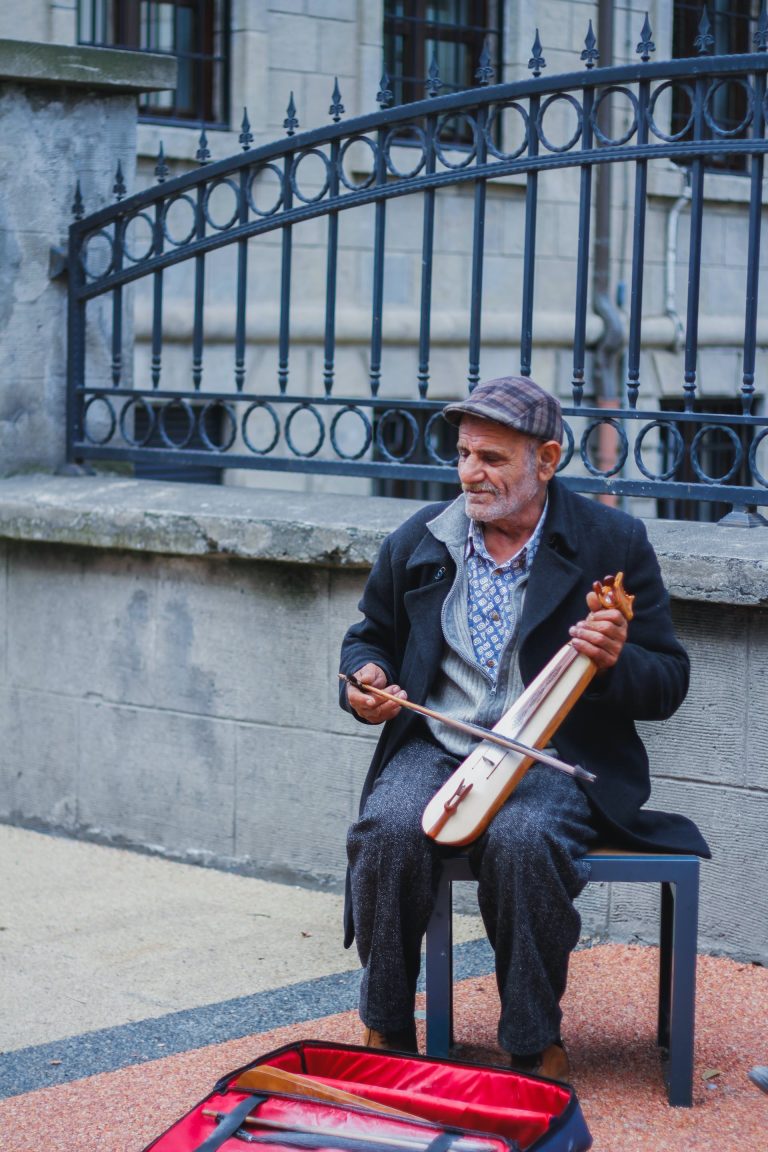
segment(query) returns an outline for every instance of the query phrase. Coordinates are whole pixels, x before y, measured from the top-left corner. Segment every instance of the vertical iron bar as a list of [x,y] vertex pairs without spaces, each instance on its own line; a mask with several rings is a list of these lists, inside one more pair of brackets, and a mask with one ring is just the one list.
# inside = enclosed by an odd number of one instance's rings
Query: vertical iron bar
[[[386,200],[377,198],[375,209],[372,313],[370,371],[369,378],[371,395],[375,397],[378,393],[381,379],[384,270],[386,220]],[[384,188],[386,181],[386,171],[384,155],[385,130],[380,129],[378,135],[378,146],[376,158],[376,188]]]
[[[236,313],[235,348],[235,386],[238,393],[243,390],[245,379],[246,312],[247,290],[247,273],[248,241],[243,239],[238,242]],[[249,172],[248,168],[243,168],[240,173],[239,196],[239,223],[244,226],[248,220],[248,206],[247,191]]]
[[[475,181],[470,313],[469,356],[468,386],[470,393],[480,380],[480,355],[485,222],[487,184],[485,178],[480,178]],[[488,114],[488,105],[483,105],[478,110],[476,118],[476,166],[484,166],[487,159],[487,142],[486,133]]]
[[[278,364],[278,384],[281,394],[286,393],[289,377],[290,328],[291,273],[292,261],[292,225],[286,224],[282,229],[281,278]],[[294,153],[287,153],[285,159],[283,182],[283,216],[289,214],[292,207],[292,186],[291,181]]]
[[[202,383],[203,367],[203,350],[204,328],[203,318],[205,283],[205,254],[198,254],[195,258],[195,287],[194,302],[192,378],[195,391],[199,391]],[[201,183],[197,188],[196,223],[196,239],[201,240],[205,234],[204,204],[205,184]]]
[[[153,307],[151,373],[152,385],[156,390],[159,386],[161,375],[162,351],[162,321],[163,299],[163,270],[159,269],[153,275]],[[163,220],[164,201],[158,201],[155,211],[155,233],[154,252],[156,256],[161,256],[164,247]]]
[[[647,199],[647,160],[639,158],[636,162],[635,180],[634,227],[630,298],[630,315],[627,360],[627,394],[630,408],[636,408],[639,390],[644,258]],[[647,114],[649,91],[649,81],[640,79],[638,90],[638,118],[637,141],[639,148],[647,144],[648,136]]]
[[[536,235],[538,196],[538,171],[529,171],[526,188],[524,249],[520,355],[521,375],[529,377],[532,369],[532,344]],[[538,94],[531,97],[529,108],[528,139],[528,157],[538,156],[539,140],[536,126],[540,104],[540,98]]]
[[[764,168],[764,153],[755,151],[751,157],[750,183],[749,232],[746,287],[745,322],[741,400],[744,414],[749,415],[753,407],[755,387],[756,333],[758,308],[763,174]],[[755,141],[762,140],[764,131],[764,113],[763,108],[766,85],[764,72],[755,75],[753,134]]]
[[[433,257],[435,202],[435,189],[429,188],[424,193],[420,319],[418,386],[420,398],[424,399],[428,391],[431,329],[431,302]],[[426,142],[427,154],[425,166],[425,175],[432,175],[435,170],[435,148],[436,116],[430,115],[426,130]]]
[[[338,210],[333,210],[328,213],[328,228],[324,350],[324,386],[326,395],[330,395],[333,389],[335,350],[335,324],[338,250]],[[339,143],[336,139],[331,146],[331,172],[328,193],[329,202],[337,201],[339,190]]]
[[[581,406],[585,376],[585,353],[590,231],[592,170],[591,163],[584,163],[581,167],[577,266],[572,390],[575,407]],[[582,109],[582,148],[584,152],[592,148],[592,128],[591,117],[594,100],[594,88],[585,88]]]
[[[704,198],[704,158],[697,156],[692,160],[691,177],[691,199],[687,305],[684,384],[684,406],[686,411],[692,411],[696,390],[696,377],[700,291],[702,233]],[[704,139],[704,121],[703,110],[707,78],[697,78],[694,96],[694,140],[697,144]]]
[[[122,370],[123,314],[123,288],[119,286],[112,291],[112,354],[111,373],[113,386],[117,388],[121,384]],[[114,270],[117,274],[122,271],[123,263],[123,234],[124,218],[116,217],[114,225]]]
[[82,261],[83,232],[76,232],[72,228],[69,235],[68,274],[67,284],[68,298],[67,323],[68,332],[67,351],[67,419],[66,440],[67,460],[72,463],[75,458],[75,444],[83,440],[82,395],[85,384],[86,356],[86,305],[81,296],[84,280],[84,271]]

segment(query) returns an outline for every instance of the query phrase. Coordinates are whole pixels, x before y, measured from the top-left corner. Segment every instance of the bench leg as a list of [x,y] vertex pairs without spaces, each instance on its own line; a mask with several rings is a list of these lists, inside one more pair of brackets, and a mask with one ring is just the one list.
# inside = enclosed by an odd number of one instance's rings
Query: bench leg
[[452,1043],[453,993],[452,906],[452,883],[446,876],[444,870],[439,883],[436,901],[426,934],[426,1051],[429,1056],[448,1057]]
[[695,995],[697,951],[699,866],[696,860],[691,862],[675,883],[674,897],[669,893],[666,899],[673,902],[671,937],[671,955],[666,962],[669,974],[667,982],[668,1010],[668,1043],[669,1057],[666,1075],[669,1104],[676,1106],[692,1106],[692,1096],[695,1016]]

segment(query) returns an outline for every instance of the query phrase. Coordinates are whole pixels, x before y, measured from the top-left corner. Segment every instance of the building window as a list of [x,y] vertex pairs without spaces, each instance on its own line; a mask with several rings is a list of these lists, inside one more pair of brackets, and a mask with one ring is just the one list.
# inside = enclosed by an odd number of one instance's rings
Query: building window
[[384,0],[384,58],[396,105],[423,99],[428,95],[426,84],[430,66],[435,56],[442,85],[441,94],[474,87],[478,83],[475,77],[484,45],[488,44],[491,65],[496,72],[492,82],[500,83],[501,41],[501,2],[474,0]]
[[196,123],[214,127],[228,127],[230,0],[78,0],[78,43],[90,45],[171,54],[178,60],[178,82],[175,90],[148,94],[141,98],[139,106],[140,119],[182,124]]
[[[710,52],[715,55],[730,55],[754,52],[752,37],[756,28],[758,0],[715,0],[707,5],[711,36],[715,40]],[[676,0],[673,10],[673,58],[700,56],[696,44],[702,12],[702,0]],[[713,97],[711,107],[714,119],[725,129],[732,130],[743,122],[747,113],[747,96],[742,86],[736,82],[722,84]],[[710,170],[743,173],[748,170],[748,156],[718,154],[705,159],[705,167]],[[690,117],[690,101],[685,92],[677,85],[673,90],[672,119],[672,133],[680,132]]]

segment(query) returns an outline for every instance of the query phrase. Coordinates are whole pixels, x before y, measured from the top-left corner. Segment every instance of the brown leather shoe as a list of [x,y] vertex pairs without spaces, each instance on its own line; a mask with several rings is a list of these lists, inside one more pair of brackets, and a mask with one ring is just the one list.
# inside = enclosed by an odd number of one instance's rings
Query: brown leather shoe
[[371,1028],[365,1027],[362,1044],[365,1046],[376,1049],[396,1051],[417,1054],[418,1050],[415,1023],[409,1028],[385,1033]]
[[510,1061],[512,1069],[521,1073],[545,1077],[565,1083],[570,1083],[570,1066],[568,1057],[563,1044],[553,1043],[540,1054],[526,1057],[510,1053]]

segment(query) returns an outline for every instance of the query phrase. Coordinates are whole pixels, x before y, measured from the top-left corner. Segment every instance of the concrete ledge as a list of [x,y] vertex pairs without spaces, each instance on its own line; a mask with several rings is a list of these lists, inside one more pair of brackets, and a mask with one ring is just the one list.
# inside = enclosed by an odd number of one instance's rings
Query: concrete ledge
[[[106,549],[187,556],[213,556],[363,570],[372,564],[384,536],[417,508],[417,502],[384,498],[282,492],[255,488],[180,484],[107,477],[70,477],[27,475],[0,480],[0,538]],[[648,521],[647,526],[672,597],[677,599],[753,606],[768,605],[768,528],[744,529],[688,522]]]
[[0,41],[0,80],[37,85],[60,85],[108,90],[114,92],[141,92],[174,89],[177,82],[177,62],[175,57],[152,53],[73,45],[48,44],[4,39]]

